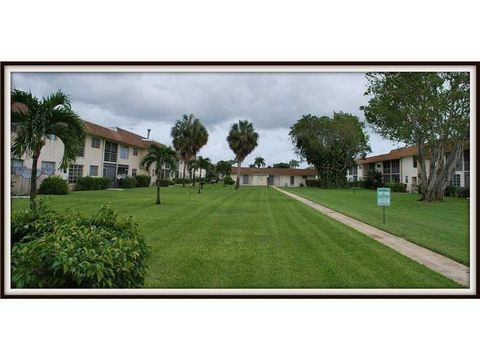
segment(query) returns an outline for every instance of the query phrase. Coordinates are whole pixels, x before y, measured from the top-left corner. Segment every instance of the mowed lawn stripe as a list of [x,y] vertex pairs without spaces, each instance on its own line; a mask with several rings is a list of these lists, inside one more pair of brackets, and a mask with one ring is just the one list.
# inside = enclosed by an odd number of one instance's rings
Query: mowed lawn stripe
[[418,201],[418,195],[405,193],[392,193],[391,206],[386,208],[386,224],[383,224],[382,213],[382,208],[376,205],[376,192],[371,190],[358,190],[354,193],[350,190],[309,188],[283,188],[286,190],[378,228],[386,231],[450,258],[465,265],[469,265],[469,201],[461,198],[446,197],[443,202],[427,203]]
[[[201,195],[194,188],[161,188],[162,205],[155,206],[155,188],[130,189],[123,191],[107,191],[75,192],[65,196],[50,197],[48,201],[54,208],[63,209],[71,207],[88,215],[104,203],[110,203],[122,215],[131,215],[138,221],[152,251],[149,261],[149,269],[145,286],[152,288],[392,288],[454,288],[460,285],[367,237],[272,189],[265,188],[243,187],[238,190],[228,187],[206,185]],[[27,201],[23,199],[14,199],[13,210],[27,206]]]

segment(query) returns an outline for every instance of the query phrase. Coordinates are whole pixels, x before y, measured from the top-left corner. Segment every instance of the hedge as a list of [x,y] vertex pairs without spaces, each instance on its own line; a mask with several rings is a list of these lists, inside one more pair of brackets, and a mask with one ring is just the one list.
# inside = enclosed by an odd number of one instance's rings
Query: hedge
[[173,180],[173,183],[176,184],[190,184],[192,183],[192,179],[186,178],[185,179],[181,178],[177,178]]
[[13,244],[11,254],[12,284],[13,288],[128,288],[143,286],[146,272],[146,260],[150,251],[139,229],[139,225],[130,218],[118,219],[116,213],[108,206],[103,206],[89,218],[73,211],[58,213],[39,205],[39,210],[26,210],[21,214],[15,215],[12,220],[12,228],[22,228],[22,222],[29,218],[36,219],[36,224],[23,230],[20,240]]
[[68,185],[67,181],[62,178],[58,176],[50,176],[42,181],[39,188],[39,194],[56,195],[64,195],[68,193]]
[[231,176],[225,176],[223,179],[223,183],[226,185],[231,185],[235,184],[235,182]]
[[136,187],[149,187],[151,182],[151,176],[145,175],[137,175],[135,176],[136,182]]
[[122,179],[120,179],[119,183],[119,187],[122,188],[135,188],[136,186],[136,178],[134,177],[126,177]]
[[386,182],[384,186],[391,189],[392,192],[406,192],[407,186],[408,185],[403,183],[397,182]]
[[86,177],[82,177],[77,180],[77,183],[75,189],[76,191],[95,190],[100,190],[107,189],[110,185],[112,180],[110,178],[100,177],[92,177],[88,176]]

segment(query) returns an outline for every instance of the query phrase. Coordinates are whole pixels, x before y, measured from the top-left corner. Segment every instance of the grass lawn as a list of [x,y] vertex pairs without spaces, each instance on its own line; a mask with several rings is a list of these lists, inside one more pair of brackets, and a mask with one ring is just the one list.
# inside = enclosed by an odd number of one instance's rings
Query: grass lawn
[[[162,205],[155,206],[155,188],[130,189],[122,191],[95,191],[70,193],[66,196],[49,197],[48,201],[56,210],[71,207],[86,214],[90,213],[102,204],[110,203],[122,215],[132,215],[140,224],[148,243],[152,248],[146,286],[152,288],[441,288],[461,287],[456,283],[399,254],[375,241],[272,189],[264,188],[241,188],[236,191],[231,187],[208,185],[200,196],[195,189],[178,187],[161,189]],[[27,206],[27,199],[13,199],[13,210]]]
[[386,224],[383,226],[382,213],[382,208],[376,205],[376,191],[370,190],[356,190],[355,194],[350,190],[325,189],[313,188],[284,188],[286,190],[309,199],[318,203],[401,237],[451,258],[464,264],[469,265],[469,201],[462,198],[446,197],[443,202],[428,203],[420,202],[418,194],[400,193],[391,193],[391,206],[386,208]]

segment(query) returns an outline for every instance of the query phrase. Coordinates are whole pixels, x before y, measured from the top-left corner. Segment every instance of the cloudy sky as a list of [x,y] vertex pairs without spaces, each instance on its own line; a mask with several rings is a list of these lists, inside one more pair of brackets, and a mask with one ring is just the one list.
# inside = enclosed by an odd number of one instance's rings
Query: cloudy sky
[[[37,96],[45,96],[56,90],[61,90],[70,96],[73,108],[83,119],[109,127],[117,126],[145,136],[148,128],[152,129],[150,137],[165,144],[171,144],[170,130],[176,120],[186,113],[194,113],[208,129],[209,141],[198,154],[208,157],[213,161],[233,159],[234,155],[229,148],[226,139],[231,124],[241,119],[251,120],[260,136],[258,146],[245,161],[246,166],[257,156],[264,157],[268,165],[297,158],[288,135],[289,127],[304,114],[332,115],[335,110],[353,113],[363,121],[364,117],[359,107],[366,103],[365,90],[365,76],[361,73],[12,73],[12,87],[30,92]],[[401,145],[384,140],[369,129],[372,155],[381,154]]]

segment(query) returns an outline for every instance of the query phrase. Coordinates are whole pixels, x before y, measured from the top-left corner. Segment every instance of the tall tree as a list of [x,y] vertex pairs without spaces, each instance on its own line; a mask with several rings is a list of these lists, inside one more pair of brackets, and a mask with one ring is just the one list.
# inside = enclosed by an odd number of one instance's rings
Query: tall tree
[[255,157],[253,165],[258,168],[263,167],[266,165],[264,158],[260,157]]
[[68,96],[59,91],[39,100],[30,93],[14,89],[11,93],[12,110],[11,114],[12,122],[17,126],[13,137],[12,156],[19,158],[25,154],[32,158],[32,170],[30,182],[30,208],[36,208],[37,183],[37,176],[38,160],[48,135],[55,135],[64,143],[64,152],[60,168],[66,171],[71,163],[76,159],[79,150],[85,143],[85,125],[79,117],[71,108],[71,104]]
[[298,161],[294,159],[292,159],[291,161],[290,159],[289,166],[290,168],[294,169],[298,167],[299,167],[299,161]]
[[188,168],[189,173],[192,180],[192,186],[195,186],[195,173],[198,168],[198,164],[197,159],[193,159],[189,161],[187,166]]
[[169,164],[173,168],[175,167],[176,159],[176,152],[170,147],[163,146],[155,144],[151,144],[148,149],[147,153],[140,163],[141,168],[145,170],[150,173],[150,169],[155,166],[156,181],[157,193],[156,204],[159,205],[161,204],[160,199],[160,178],[162,166],[165,164]]
[[417,147],[418,155],[418,175],[420,180],[421,200],[428,201],[442,200],[445,190],[464,149],[464,145],[469,136],[470,90],[469,73],[461,72],[426,72],[404,73],[367,73],[367,90],[366,95],[370,96],[367,106],[361,107],[367,120],[379,134],[390,140],[403,142],[409,145]]
[[[198,167],[200,170],[200,176],[201,178],[202,169],[207,170],[207,169],[211,163],[209,158],[203,158],[202,156],[198,156],[196,162],[197,160]],[[199,179],[199,185],[198,192],[200,195],[202,186],[202,181],[200,180]]]
[[236,156],[235,160],[237,164],[237,176],[235,189],[239,189],[240,170],[242,161],[254,150],[258,143],[259,134],[254,130],[253,124],[245,120],[239,120],[239,122],[232,125],[227,140],[230,147]]
[[[199,119],[192,114],[184,114],[182,118],[175,123],[171,130],[171,135],[173,139],[172,143],[180,158],[183,162],[183,177],[185,180],[186,168],[189,161],[195,158],[198,151],[208,142],[208,131],[201,123]],[[185,186],[185,181],[182,185]]]
[[319,174],[320,179],[326,187],[343,185],[346,181],[346,176],[347,168],[355,164],[355,159],[359,157],[365,157],[370,150],[368,143],[368,136],[365,132],[364,124],[355,116],[347,113],[340,112],[333,114],[333,118],[328,116],[318,117],[314,115],[305,115],[292,126],[289,134],[299,156],[315,166]]

